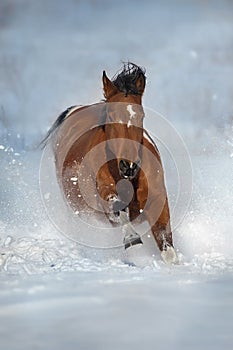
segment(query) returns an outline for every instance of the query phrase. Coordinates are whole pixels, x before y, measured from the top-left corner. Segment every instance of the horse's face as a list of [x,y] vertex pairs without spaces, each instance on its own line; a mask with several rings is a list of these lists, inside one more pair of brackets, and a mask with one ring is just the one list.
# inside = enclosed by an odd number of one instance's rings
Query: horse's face
[[107,140],[107,145],[109,149],[114,155],[117,160],[120,173],[122,177],[131,179],[135,177],[140,168],[141,160],[141,147],[143,136],[143,120],[144,114],[142,106],[137,104],[133,104],[131,100],[123,103],[112,102],[107,104],[107,118],[105,128],[105,132]]
[[122,177],[129,179],[133,179],[137,174],[140,168],[141,162],[141,146],[143,138],[143,124],[144,112],[140,103],[141,101],[141,96],[133,95],[124,96],[126,95],[120,92],[112,97],[106,105],[107,113],[105,129],[105,132],[107,140],[107,145],[109,149],[113,154],[117,160],[119,172]]

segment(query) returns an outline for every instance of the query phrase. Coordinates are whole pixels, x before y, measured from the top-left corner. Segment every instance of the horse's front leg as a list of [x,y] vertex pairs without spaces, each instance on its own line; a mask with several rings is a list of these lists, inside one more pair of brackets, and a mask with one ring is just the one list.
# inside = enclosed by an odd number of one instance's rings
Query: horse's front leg
[[[173,241],[170,223],[170,216],[169,212],[168,201],[166,197],[164,205],[160,204],[163,202],[158,200],[158,197],[157,200],[153,201],[149,206],[144,212],[145,217],[149,223],[154,237],[158,247],[161,252],[161,256],[166,263],[171,264],[178,263],[178,259],[173,245]],[[161,213],[158,213],[158,207],[162,207]]]
[[96,176],[96,187],[99,195],[101,199],[101,203],[105,212],[110,212],[108,211],[112,208],[113,204],[117,199],[116,185],[114,180],[109,170],[107,163],[105,163],[99,170]]
[[101,205],[105,213],[111,222],[118,223],[120,223],[119,212],[125,208],[125,204],[120,200],[116,189],[116,185],[115,181],[110,172],[107,163],[105,163],[99,170],[96,177],[96,185],[98,193],[100,197],[100,199]]
[[119,214],[120,223],[122,226],[122,230],[125,235],[123,243],[124,243],[125,249],[129,248],[135,245],[142,244],[144,244],[143,243],[139,235],[135,230],[131,222],[130,223],[129,212],[128,210],[124,211],[120,211]]
[[112,223],[116,223],[121,225],[124,235],[125,233],[124,242],[125,249],[137,244],[142,244],[140,237],[136,232],[133,227],[130,221],[128,205],[122,198],[121,193],[117,193],[115,180],[113,179],[106,162],[101,168],[98,173],[96,178],[97,184],[97,189],[101,199],[102,206],[108,218]]
[[177,256],[173,246],[173,241],[171,228],[170,221],[170,216],[167,196],[165,187],[163,181],[162,174],[161,178],[157,177],[157,181],[155,181],[151,187],[149,193],[145,189],[145,185],[146,181],[143,174],[140,179],[140,185],[137,191],[137,196],[140,206],[143,210],[143,214],[144,218],[149,224],[153,235],[159,249],[161,253],[162,258],[166,263],[170,264],[178,262]]

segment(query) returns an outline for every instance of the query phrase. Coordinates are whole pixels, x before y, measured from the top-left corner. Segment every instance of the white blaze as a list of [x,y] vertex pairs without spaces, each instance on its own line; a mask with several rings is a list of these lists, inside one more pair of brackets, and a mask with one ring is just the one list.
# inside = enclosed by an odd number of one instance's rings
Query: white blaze
[[130,103],[128,106],[127,104],[127,111],[129,112],[130,116],[130,118],[127,124],[127,125],[129,128],[132,124],[132,119],[135,117],[136,113],[133,109],[133,107]]

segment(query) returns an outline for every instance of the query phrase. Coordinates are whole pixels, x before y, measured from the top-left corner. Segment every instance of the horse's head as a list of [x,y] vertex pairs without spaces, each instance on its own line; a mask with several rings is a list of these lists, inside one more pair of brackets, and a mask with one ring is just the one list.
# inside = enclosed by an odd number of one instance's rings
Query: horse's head
[[145,86],[145,76],[143,70],[135,65],[131,64],[125,65],[123,70],[112,82],[106,75],[105,70],[103,73],[103,80],[104,92],[106,99],[106,119],[105,132],[107,140],[107,145],[109,149],[117,159],[119,172],[122,177],[130,179],[134,178],[137,174],[140,168],[141,160],[141,146],[143,138],[143,124],[144,112],[141,104],[142,96]]

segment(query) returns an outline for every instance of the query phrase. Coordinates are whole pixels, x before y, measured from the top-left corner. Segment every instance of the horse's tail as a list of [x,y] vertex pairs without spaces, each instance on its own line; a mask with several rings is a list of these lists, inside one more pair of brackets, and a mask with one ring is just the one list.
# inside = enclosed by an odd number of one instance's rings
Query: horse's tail
[[48,141],[54,132],[63,122],[70,113],[72,109],[77,108],[77,106],[72,106],[68,108],[60,114],[49,130],[46,135],[39,144],[39,145],[42,149],[46,146]]

